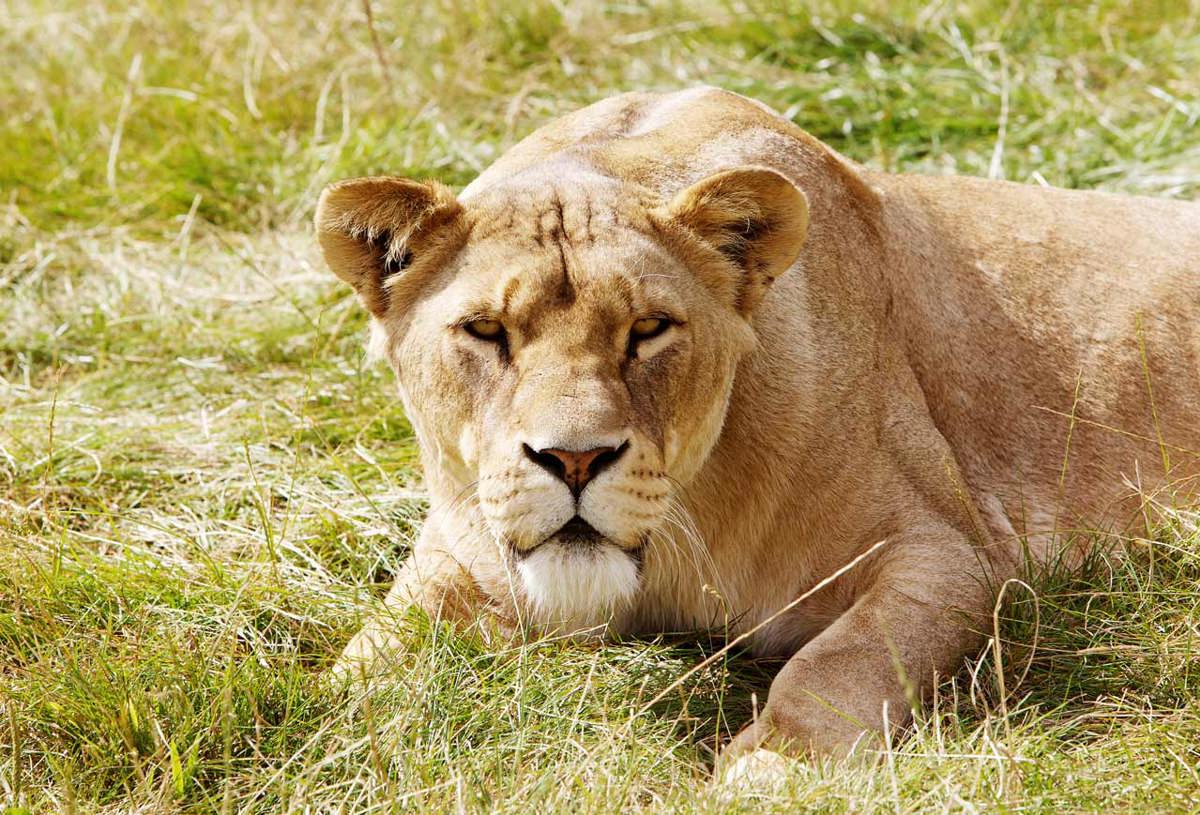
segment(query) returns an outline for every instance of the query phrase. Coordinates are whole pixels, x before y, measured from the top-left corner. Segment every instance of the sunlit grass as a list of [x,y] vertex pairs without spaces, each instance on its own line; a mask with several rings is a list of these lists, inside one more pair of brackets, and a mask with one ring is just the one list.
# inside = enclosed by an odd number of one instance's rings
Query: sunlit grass
[[1098,555],[1081,576],[1046,576],[1034,602],[1015,590],[999,666],[992,650],[943,690],[913,732],[876,765],[796,764],[787,789],[720,798],[705,791],[713,746],[750,715],[775,666],[737,658],[702,673],[647,711],[644,704],[700,660],[711,643],[679,640],[582,648],[555,642],[491,646],[412,618],[398,622],[410,646],[374,696],[349,703],[323,690],[317,676],[383,590],[426,511],[412,433],[393,395],[389,372],[363,358],[361,309],[318,263],[306,230],[317,191],[332,178],[378,172],[432,176],[459,185],[540,122],[616,91],[714,83],[761,98],[853,158],[890,171],[953,172],[1191,199],[1200,187],[1200,5],[1194,2],[990,3],[484,3],[373,4],[377,53],[360,3],[6,3],[0,18],[0,804],[40,812],[512,811],[1192,811],[1200,794],[1197,518],[1184,512],[1128,558]]

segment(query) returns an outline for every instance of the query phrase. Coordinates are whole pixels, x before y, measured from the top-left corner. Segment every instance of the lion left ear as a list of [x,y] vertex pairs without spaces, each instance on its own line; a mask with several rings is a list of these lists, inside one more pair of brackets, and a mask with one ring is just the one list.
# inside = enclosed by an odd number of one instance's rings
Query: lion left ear
[[402,285],[410,276],[409,267],[418,256],[434,247],[437,236],[448,234],[447,226],[458,218],[463,209],[449,188],[435,181],[420,182],[396,177],[365,177],[335,183],[324,190],[318,203],[315,216],[315,229],[326,263],[337,276],[352,285],[373,315],[382,317],[401,290],[408,287]]
[[739,279],[713,282],[730,289],[737,311],[746,316],[758,305],[770,284],[794,263],[805,240],[809,218],[807,198],[801,190],[781,173],[760,166],[745,166],[712,175],[680,191],[666,208],[669,217],[692,232],[742,272]]

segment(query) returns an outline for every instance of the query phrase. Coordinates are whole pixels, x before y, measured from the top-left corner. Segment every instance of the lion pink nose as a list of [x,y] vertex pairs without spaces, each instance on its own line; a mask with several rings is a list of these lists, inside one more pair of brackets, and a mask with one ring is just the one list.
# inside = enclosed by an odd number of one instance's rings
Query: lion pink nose
[[565,482],[573,495],[578,498],[585,486],[604,469],[619,459],[628,447],[627,442],[618,447],[599,447],[584,451],[572,451],[555,448],[544,448],[536,451],[526,444],[523,448],[528,458]]

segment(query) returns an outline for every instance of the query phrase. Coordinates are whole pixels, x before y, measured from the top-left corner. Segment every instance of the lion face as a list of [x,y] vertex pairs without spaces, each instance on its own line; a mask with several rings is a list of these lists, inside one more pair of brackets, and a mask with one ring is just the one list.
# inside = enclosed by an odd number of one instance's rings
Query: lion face
[[[738,361],[755,342],[747,316],[771,278],[790,264],[799,248],[807,213],[803,197],[787,180],[768,170],[749,169],[739,178],[723,174],[686,191],[665,207],[637,190],[597,176],[566,186],[545,172],[497,186],[459,202],[441,188],[392,180],[366,180],[346,207],[339,199],[346,187],[333,187],[323,199],[317,227],[333,270],[354,282],[374,316],[376,333],[399,378],[402,396],[421,443],[429,481],[444,499],[480,516],[474,527],[497,543],[536,619],[542,625],[580,630],[598,625],[636,597],[645,548],[672,530],[675,490],[696,476],[720,434]],[[787,219],[759,199],[765,195],[790,205]]]
[[[458,472],[457,483],[473,484],[487,529],[513,563],[539,617],[574,626],[588,626],[634,596],[643,549],[668,521],[675,484],[692,478],[718,436],[738,355],[747,348],[746,324],[735,313],[712,308],[712,298],[695,285],[685,266],[637,226],[595,211],[587,228],[585,203],[562,194],[555,200],[544,194],[504,205],[527,225],[472,237],[447,268],[444,285],[418,303],[393,357],[404,384],[410,413]],[[468,212],[486,224],[500,216],[482,201]]]

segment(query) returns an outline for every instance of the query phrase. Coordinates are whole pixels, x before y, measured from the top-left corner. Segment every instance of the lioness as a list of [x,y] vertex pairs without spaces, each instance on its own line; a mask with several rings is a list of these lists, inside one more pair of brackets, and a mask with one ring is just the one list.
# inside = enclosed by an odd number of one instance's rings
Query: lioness
[[[885,175],[856,165],[755,101],[715,88],[621,95],[553,121],[519,143],[457,196],[442,184],[379,176],[334,183],[320,197],[315,229],[329,267],[353,286],[370,313],[374,343],[392,364],[419,443],[432,506],[420,536],[386,603],[467,621],[489,614],[506,627],[601,635],[708,629],[748,632],[755,652],[790,656],[759,715],[725,751],[730,758],[759,750],[844,754],[869,734],[905,723],[914,700],[979,646],[1000,586],[1027,562],[1053,558],[1065,531],[1147,524],[1156,491],[1193,495],[1200,464],[1200,205],[969,179]],[[389,645],[388,616],[382,615],[347,646],[339,670],[358,670]]]

